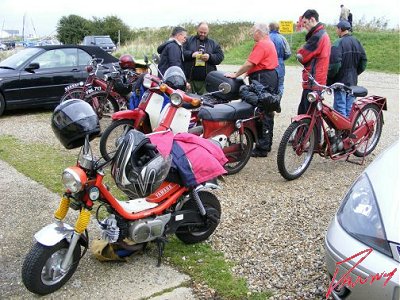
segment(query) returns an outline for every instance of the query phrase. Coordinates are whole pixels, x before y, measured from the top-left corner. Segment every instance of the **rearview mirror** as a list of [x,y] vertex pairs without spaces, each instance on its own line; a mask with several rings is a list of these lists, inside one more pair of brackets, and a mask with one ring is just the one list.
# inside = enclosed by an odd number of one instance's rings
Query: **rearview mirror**
[[154,53],[152,56],[152,60],[155,64],[159,64],[160,58],[158,54]]
[[24,69],[27,71],[32,71],[40,68],[40,67],[39,63],[31,63]]
[[219,92],[223,93],[224,94],[228,94],[231,90],[231,85],[225,82],[222,82],[218,87]]

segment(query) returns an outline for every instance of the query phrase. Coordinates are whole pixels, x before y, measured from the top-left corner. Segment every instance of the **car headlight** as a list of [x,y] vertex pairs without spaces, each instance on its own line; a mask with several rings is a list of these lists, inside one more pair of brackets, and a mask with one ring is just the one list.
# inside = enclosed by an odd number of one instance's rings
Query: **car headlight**
[[183,100],[181,95],[177,93],[172,93],[170,96],[170,100],[173,105],[178,106],[182,103]]
[[70,167],[66,169],[65,169],[63,173],[62,174],[62,181],[66,189],[71,192],[74,193],[81,191],[83,187],[87,180],[87,177],[84,171],[78,167]]
[[392,255],[380,214],[379,208],[377,204],[375,195],[371,184],[367,175],[364,172],[353,185],[345,197],[340,208],[339,209],[337,215],[339,222],[346,232],[363,243],[388,256],[392,257]]
[[307,100],[311,103],[315,102],[318,96],[317,92],[313,91],[315,92],[311,92],[307,94]]

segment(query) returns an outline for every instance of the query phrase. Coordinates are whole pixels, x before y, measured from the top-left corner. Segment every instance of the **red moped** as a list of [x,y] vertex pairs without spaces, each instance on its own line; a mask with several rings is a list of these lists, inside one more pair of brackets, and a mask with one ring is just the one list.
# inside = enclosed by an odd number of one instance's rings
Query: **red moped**
[[[307,170],[315,153],[332,160],[345,159],[349,161],[351,155],[362,158],[360,164],[364,163],[365,157],[373,151],[378,143],[381,135],[383,124],[383,110],[387,110],[386,98],[379,96],[367,96],[368,92],[364,87],[356,86],[348,87],[341,83],[336,83],[330,86],[320,85],[309,73],[308,78],[321,90],[310,92],[307,97],[310,104],[307,113],[292,118],[292,122],[283,135],[278,149],[277,162],[279,172],[285,179],[290,180],[298,178]],[[340,114],[324,102],[324,94],[330,94],[336,89],[340,89],[360,98],[354,101],[351,112],[348,118]]]

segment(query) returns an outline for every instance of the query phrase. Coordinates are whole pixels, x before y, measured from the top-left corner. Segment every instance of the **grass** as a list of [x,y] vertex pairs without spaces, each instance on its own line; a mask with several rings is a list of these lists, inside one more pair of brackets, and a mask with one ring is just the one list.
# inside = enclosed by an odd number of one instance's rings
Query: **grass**
[[[174,237],[170,237],[169,242],[166,247],[164,259],[170,262],[177,268],[183,272],[189,274],[194,281],[207,284],[210,288],[214,289],[219,297],[223,299],[266,299],[272,293],[250,293],[245,279],[235,277],[231,271],[233,264],[225,260],[222,253],[212,249],[210,245],[206,243],[191,245],[184,244]],[[20,172],[35,181],[43,185],[50,190],[61,195],[64,191],[61,181],[61,172],[68,166],[76,164],[76,156],[66,151],[60,151],[46,144],[30,143],[25,143],[12,136],[0,135],[0,159],[7,162]],[[120,199],[124,197],[122,193],[116,188],[112,181],[106,182],[110,187],[113,194]],[[110,179],[110,175],[105,177]]]

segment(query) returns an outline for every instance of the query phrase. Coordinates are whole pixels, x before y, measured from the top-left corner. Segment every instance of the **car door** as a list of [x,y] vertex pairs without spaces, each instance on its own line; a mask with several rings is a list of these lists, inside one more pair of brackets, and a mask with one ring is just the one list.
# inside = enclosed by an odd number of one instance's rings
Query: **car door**
[[58,103],[64,92],[65,86],[75,82],[84,81],[87,75],[84,69],[85,66],[79,64],[79,56],[82,56],[81,50],[90,60],[90,55],[80,49],[74,48],[60,48],[48,50],[31,60],[28,65],[34,63],[39,65],[39,69],[29,70],[25,69],[21,71],[20,77],[21,87],[20,93],[22,102],[28,102],[34,105],[41,105],[45,104]]

